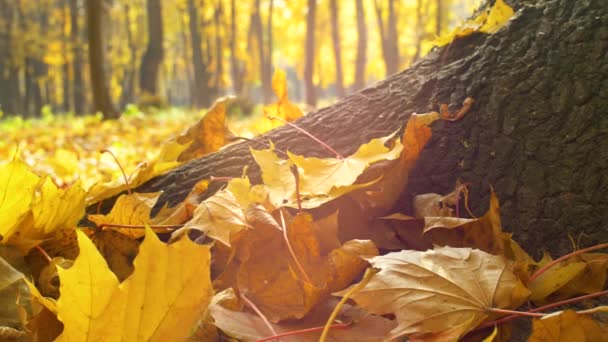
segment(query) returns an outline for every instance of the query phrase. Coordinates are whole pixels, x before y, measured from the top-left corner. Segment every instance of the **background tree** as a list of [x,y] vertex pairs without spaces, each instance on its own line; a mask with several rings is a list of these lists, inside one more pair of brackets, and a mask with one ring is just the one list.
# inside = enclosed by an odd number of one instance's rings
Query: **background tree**
[[158,96],[157,86],[159,69],[163,59],[163,26],[161,0],[147,0],[147,13],[148,17],[147,21],[148,25],[148,45],[141,62],[139,83],[141,91],[151,95]]
[[209,89],[208,84],[210,76],[207,70],[207,64],[203,59],[202,42],[201,35],[199,31],[199,19],[198,8],[195,4],[195,0],[188,0],[189,28],[192,53],[192,60],[194,68],[194,88],[192,92],[193,99],[192,100],[194,105],[198,107],[203,107],[209,105],[212,99],[209,93]]
[[316,0],[308,0],[307,3],[306,30],[304,73],[305,91],[305,101],[307,105],[315,107],[317,102],[316,91],[313,78],[314,72],[315,41],[315,29],[316,7]]
[[[254,5],[251,13],[250,26],[250,35],[252,44],[255,40],[255,48],[258,52],[260,68],[259,66],[263,102],[267,103],[271,102],[273,98],[271,84],[271,78],[270,51],[266,50],[268,46],[265,42],[264,35],[264,29],[261,14],[261,5],[260,0],[254,0]],[[271,18],[272,13],[270,11],[269,16],[269,23],[273,22]],[[269,36],[267,41],[271,41],[271,37]],[[269,8],[272,9],[272,0]],[[271,34],[271,29],[269,29],[268,34]]]
[[241,96],[244,88],[245,67],[246,63],[239,59],[237,55],[237,11],[236,0],[231,0],[230,5],[230,31],[229,40],[231,77],[233,90],[236,95]]
[[380,0],[374,0],[378,28],[380,36],[381,48],[387,76],[396,73],[399,69],[400,59],[398,45],[398,37],[394,4],[394,0],[387,0],[387,16],[386,21],[383,17],[383,9],[380,3]]
[[354,90],[359,90],[365,86],[365,69],[367,61],[367,27],[365,17],[365,9],[363,4],[363,0],[356,0],[356,12],[357,34],[358,37],[355,73]]
[[102,113],[105,118],[117,118],[119,115],[118,111],[113,106],[107,86],[104,67],[105,61],[105,52],[103,46],[103,38],[102,23],[105,10],[103,1],[93,0],[86,0],[87,29],[89,49],[89,65],[91,77],[91,83],[93,94],[93,109]]
[[339,97],[343,97],[346,95],[344,86],[342,64],[341,44],[340,37],[339,14],[337,0],[330,0],[329,5],[330,9],[331,25],[331,31],[336,72],[335,75],[336,95]]

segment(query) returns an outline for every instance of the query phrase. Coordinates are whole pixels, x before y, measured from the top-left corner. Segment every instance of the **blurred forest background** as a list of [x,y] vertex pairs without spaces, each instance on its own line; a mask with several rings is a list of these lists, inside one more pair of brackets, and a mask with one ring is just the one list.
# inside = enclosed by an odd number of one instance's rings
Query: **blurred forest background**
[[0,0],[0,113],[5,116],[37,117],[45,112],[82,114],[100,112],[107,118],[117,117],[128,105],[206,107],[217,97],[228,94],[237,95],[244,111],[249,111],[255,105],[274,101],[271,85],[273,69],[278,67],[286,71],[291,99],[314,108],[321,102],[339,98],[412,64],[432,48],[432,40],[468,17],[479,4],[479,0],[164,0]]

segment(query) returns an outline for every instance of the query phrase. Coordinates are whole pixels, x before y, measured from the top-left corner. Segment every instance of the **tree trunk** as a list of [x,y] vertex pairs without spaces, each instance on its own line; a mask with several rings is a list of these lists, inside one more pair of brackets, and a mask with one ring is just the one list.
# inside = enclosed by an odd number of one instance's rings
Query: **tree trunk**
[[441,36],[443,17],[443,8],[442,10],[443,5],[443,1],[441,0],[436,0],[436,22],[435,33],[437,36]]
[[221,91],[224,87],[223,76],[223,45],[221,32],[221,21],[223,14],[223,10],[222,1],[218,1],[217,6],[214,12],[215,39],[215,61],[216,69],[214,70],[215,78],[215,83],[214,87],[217,91]]
[[[413,66],[332,105],[312,112],[297,121],[297,125],[311,133],[344,155],[348,155],[372,138],[386,135],[403,126],[412,112],[425,112],[437,109],[439,103],[449,103],[456,109],[468,95],[477,101],[461,121],[453,122],[443,121],[432,124],[433,137],[422,153],[400,203],[408,203],[416,193],[448,193],[458,179],[469,184],[471,192],[469,202],[475,214],[480,215],[486,210],[492,184],[500,199],[503,227],[530,252],[538,256],[545,247],[557,255],[572,250],[570,235],[583,247],[608,240],[608,177],[608,116],[604,114],[608,101],[608,9],[603,0],[567,2],[548,0],[543,2],[527,1],[516,8],[517,12],[509,24],[493,35],[477,34],[454,41],[450,47],[437,48]],[[168,202],[173,206],[184,199],[197,181],[211,177],[240,177],[244,166],[249,165],[249,175],[254,183],[260,182],[259,171],[249,151],[250,146],[259,150],[259,145],[248,141],[230,146],[180,167],[141,186],[139,192],[164,191],[156,206],[161,207]],[[285,126],[258,137],[257,141],[273,141],[278,149],[308,156],[328,156],[328,152],[291,127]]]
[[194,88],[192,92],[193,100],[193,105],[196,107],[207,107],[211,102],[208,85],[209,75],[206,69],[207,66],[203,60],[202,45],[201,47],[202,41],[199,29],[198,14],[198,9],[195,4],[194,0],[188,0],[189,24],[190,37],[192,50],[192,57],[194,69]]
[[388,0],[388,17],[385,23],[382,13],[382,8],[377,0],[374,1],[376,13],[377,23],[379,31],[383,58],[385,66],[386,76],[392,75],[398,71],[400,60],[398,46],[398,38],[394,5],[394,0]]
[[313,79],[314,73],[315,30],[316,8],[316,0],[308,0],[308,12],[306,18],[306,30],[305,53],[304,79],[305,83],[305,103],[310,106],[315,107],[317,101],[315,87]]
[[80,115],[85,114],[85,106],[86,100],[83,77],[83,65],[82,48],[80,28],[78,20],[79,0],[70,0],[71,38],[73,57],[72,68],[71,72],[73,76],[73,106],[75,114]]
[[136,52],[137,47],[133,39],[133,34],[131,30],[131,22],[130,15],[131,9],[128,4],[124,6],[125,18],[125,28],[127,44],[129,49],[130,57],[128,65],[128,69],[124,71],[124,78],[122,84],[122,91],[119,102],[119,106],[124,109],[129,103],[133,103],[135,94],[136,61]]
[[141,62],[139,78],[140,88],[143,92],[154,96],[158,96],[157,84],[160,64],[162,63],[164,53],[163,50],[163,30],[162,13],[161,0],[147,0],[148,45]]
[[355,78],[353,86],[354,90],[359,90],[365,86],[365,71],[367,55],[367,29],[365,19],[365,12],[363,4],[363,0],[356,0],[356,15],[358,40],[355,70]]
[[230,25],[230,37],[229,41],[230,49],[230,59],[231,75],[232,85],[234,93],[238,96],[242,96],[243,91],[245,70],[244,63],[243,61],[239,60],[236,54],[236,41],[237,37],[236,20],[236,0],[231,0]]
[[341,46],[340,37],[338,8],[337,4],[337,0],[330,0],[329,7],[330,5],[331,33],[332,37],[336,74],[335,76],[336,94],[338,98],[342,98],[346,95],[344,86],[343,75],[342,61],[341,52]]
[[103,38],[102,29],[103,15],[105,11],[103,7],[103,1],[99,0],[86,0],[86,7],[88,34],[89,52],[89,62],[91,82],[93,93],[94,110],[103,113],[104,118],[108,119],[113,118],[118,118],[120,114],[113,106],[108,89],[104,67],[105,61],[105,52],[103,48]]
[[250,30],[257,43],[258,56],[260,65],[260,77],[263,102],[268,103],[272,102],[271,73],[268,62],[262,21],[260,11],[261,11],[260,0],[255,0],[251,16]]

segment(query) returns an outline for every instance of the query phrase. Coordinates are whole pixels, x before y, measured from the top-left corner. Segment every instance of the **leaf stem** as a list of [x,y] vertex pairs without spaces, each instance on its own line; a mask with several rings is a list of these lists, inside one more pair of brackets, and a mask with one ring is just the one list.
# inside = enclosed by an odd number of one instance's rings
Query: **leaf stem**
[[549,269],[559,263],[572,257],[588,252],[599,249],[608,248],[608,243],[604,243],[602,244],[596,245],[567,254],[545,265],[539,269],[533,274],[529,277],[528,284],[534,280]]
[[[314,332],[320,331],[324,329],[324,326],[315,327],[287,332],[263,338],[254,342],[264,342],[283,337],[298,335]],[[351,321],[346,323],[340,323],[331,325],[331,328],[338,329],[343,329],[347,328],[351,325]]]
[[299,187],[300,187],[299,173],[296,165],[292,165],[291,169],[293,174],[294,174],[295,180],[295,186],[296,196],[298,208],[300,214],[302,213],[302,209],[300,191]]
[[[577,297],[566,300],[553,303],[543,306],[529,310],[528,312],[532,313],[549,310],[555,307],[573,303],[605,295],[608,295],[608,290],[598,292]],[[477,327],[476,330],[481,329],[498,324],[502,324],[521,317],[521,315],[512,315],[501,318],[500,319],[485,323]]]
[[250,308],[254,310],[257,315],[261,318],[264,323],[268,328],[273,335],[277,335],[276,331],[275,330],[271,324],[265,316],[259,309],[252,301],[248,299],[244,293],[239,294],[243,300]]
[[540,313],[535,313],[528,311],[519,311],[503,309],[495,308],[485,308],[486,311],[489,311],[494,313],[503,314],[508,314],[518,316],[542,317],[546,314]]
[[124,170],[119,161],[113,152],[108,149],[103,149],[100,151],[103,155],[103,153],[108,153],[113,157],[115,161],[122,173],[125,183],[127,187],[127,191],[130,196],[132,194],[131,189],[129,182],[129,179],[126,174]]
[[344,159],[344,157],[328,145],[305,130],[292,123],[285,120],[281,118],[267,114],[266,115],[267,117],[272,120],[276,119],[292,127],[300,132],[304,134],[313,140],[318,143],[327,150],[331,152],[335,155],[337,159]]
[[38,245],[35,246],[35,247],[42,255],[48,262],[50,264],[52,263],[52,259],[46,252],[43,248]]
[[286,226],[284,217],[282,209],[278,211],[280,212],[281,222],[283,230],[284,239],[285,241],[291,256],[299,270],[302,276],[308,283],[312,284],[312,282],[310,278],[302,266],[297,258],[289,240],[287,234],[287,226]]
[[[104,223],[97,226],[100,230],[106,227],[126,228],[131,229],[143,229],[147,226],[145,225],[140,225],[122,224]],[[173,225],[146,225],[149,227],[153,229],[175,229],[180,228],[184,225],[182,224],[177,224]]]
[[355,285],[350,289],[347,292],[336,306],[329,317],[321,335],[318,342],[325,342],[326,339],[333,322],[340,311],[342,307],[345,303],[350,297],[352,295],[367,285],[367,284],[376,273],[376,271],[370,267],[366,269],[363,279],[359,283]]

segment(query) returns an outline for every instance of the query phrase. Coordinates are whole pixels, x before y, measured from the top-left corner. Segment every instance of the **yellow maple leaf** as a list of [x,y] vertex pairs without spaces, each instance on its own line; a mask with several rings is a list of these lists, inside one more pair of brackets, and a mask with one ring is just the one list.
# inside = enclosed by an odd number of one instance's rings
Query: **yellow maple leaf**
[[[421,340],[438,336],[451,337],[442,340],[456,340],[488,318],[490,308],[515,308],[522,304],[529,292],[513,272],[509,263],[501,256],[495,256],[481,251],[468,248],[439,247],[434,250],[423,252],[408,250],[388,254],[368,259],[373,267],[381,270],[363,288],[350,297],[370,313],[381,314],[394,313],[400,325],[391,332],[391,338],[408,335],[413,335]],[[343,295],[347,290],[337,294]]]
[[227,143],[227,139],[229,135],[225,124],[226,118],[226,108],[228,104],[234,98],[230,97],[225,97],[217,100],[202,118],[185,132],[179,135],[175,140],[178,144],[189,146],[178,156],[177,160],[181,162],[185,162],[202,156],[218,150]]
[[[571,259],[562,262],[552,267],[529,282],[528,286],[531,292],[530,299],[536,303],[541,303],[547,297],[574,279],[585,270],[586,262],[578,261]],[[539,266],[543,266],[547,263],[539,263]]]
[[64,330],[56,341],[78,341],[89,340],[122,341],[149,340],[156,341],[185,340],[209,303],[213,292],[210,281],[210,254],[209,247],[195,244],[188,239],[182,239],[175,244],[167,245],[159,241],[153,231],[147,228],[145,239],[135,260],[135,272],[120,285],[115,275],[107,267],[106,262],[83,232],[77,231],[80,253],[70,269],[58,269],[60,280],[60,296],[57,302],[57,316],[64,325]]
[[244,216],[244,213],[233,194],[229,191],[224,189],[219,191],[215,194],[204,201],[195,209],[192,219],[185,223],[183,227],[173,232],[172,237],[173,240],[182,235],[191,229],[200,230],[212,238],[223,243],[227,246],[230,246],[231,236],[248,226]]
[[31,172],[29,167],[19,159],[15,159],[0,170],[0,234],[2,238],[2,243],[13,245],[25,253],[60,228],[67,228],[74,227],[84,214],[85,206],[85,192],[78,182],[64,189],[59,189],[48,176],[40,178]]
[[26,215],[30,213],[30,207],[33,196],[32,195],[39,181],[39,179],[21,159],[15,157],[12,161],[4,165],[0,166],[0,240],[3,244],[15,233],[20,222],[25,219]]
[[269,130],[282,126],[284,123],[279,120],[274,120],[270,118],[274,117],[279,118],[285,121],[291,122],[303,116],[301,109],[296,105],[289,101],[288,96],[286,76],[285,71],[276,68],[272,81],[272,88],[278,99],[276,103],[264,107],[263,110],[265,116],[253,124],[255,129],[259,133],[263,133]]
[[128,187],[121,178],[111,182],[95,184],[89,191],[87,198],[87,203],[94,203],[106,198],[113,196],[130,188],[134,188],[157,176],[166,172],[188,161],[216,151],[227,143],[231,134],[225,125],[226,107],[233,98],[225,97],[217,100],[214,104],[199,121],[191,126],[181,134],[165,143],[156,159],[151,162],[145,163],[132,174]]
[[[106,225],[118,224],[119,225],[135,225],[142,226],[151,223],[150,213],[157,200],[160,195],[160,191],[155,193],[135,193],[128,195],[121,195],[114,204],[110,213],[106,215],[100,214],[94,214],[88,215],[88,219],[94,223],[99,227]],[[135,237],[140,237],[144,235],[143,229],[113,228],[123,233]]]
[[[297,198],[295,176],[292,170],[292,166],[297,167],[302,207],[307,208],[316,207],[346,193],[366,186],[378,180],[377,178],[363,184],[354,184],[358,177],[373,163],[384,160],[398,159],[404,147],[399,140],[394,138],[394,133],[385,137],[374,139],[363,145],[352,155],[341,159],[335,158],[308,158],[288,152],[288,160],[279,158],[274,152],[274,144],[270,149],[262,150],[251,150],[252,155],[260,167],[262,174],[262,178],[267,189],[270,203],[276,207],[285,206],[297,207]],[[387,142],[394,139],[394,143],[389,147],[384,146]]]
[[580,341],[604,341],[608,340],[608,327],[585,314],[580,314],[572,310],[566,310],[547,315],[539,319],[535,318],[532,322],[532,333],[528,340],[530,342],[538,342],[553,341],[557,342]]
[[476,32],[492,34],[496,32],[506,24],[514,14],[513,9],[502,0],[496,0],[492,8],[484,10],[481,14],[472,20],[468,20],[463,24],[457,27],[451,32],[435,39],[431,44],[438,46],[443,46],[449,44],[454,40],[463,37],[468,36]]

